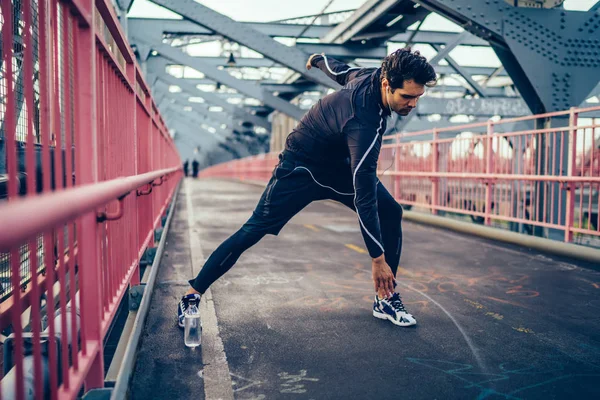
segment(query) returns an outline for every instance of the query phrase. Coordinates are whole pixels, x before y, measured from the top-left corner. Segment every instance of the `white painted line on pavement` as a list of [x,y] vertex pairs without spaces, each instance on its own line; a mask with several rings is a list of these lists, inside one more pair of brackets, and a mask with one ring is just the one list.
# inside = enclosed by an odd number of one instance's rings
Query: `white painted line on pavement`
[[[233,400],[234,396],[229,368],[222,340],[220,337],[212,293],[209,288],[202,297],[200,309],[202,328],[201,347],[202,353],[204,389],[206,400]],[[191,197],[192,186],[190,180],[185,180],[189,238],[191,255],[192,271],[195,275],[199,271],[204,260],[200,240],[200,236],[195,227],[195,222]]]

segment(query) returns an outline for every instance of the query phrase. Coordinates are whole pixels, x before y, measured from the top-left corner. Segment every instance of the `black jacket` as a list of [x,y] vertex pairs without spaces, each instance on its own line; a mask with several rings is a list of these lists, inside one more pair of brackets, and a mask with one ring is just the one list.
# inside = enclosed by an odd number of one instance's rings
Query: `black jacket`
[[312,65],[320,69],[339,84],[343,85],[342,89],[322,98],[306,113],[286,140],[286,151],[316,167],[338,169],[349,160],[355,196],[354,201],[365,242],[371,257],[375,258],[383,254],[383,249],[380,226],[377,209],[376,187],[378,183],[376,172],[383,134],[386,129],[386,119],[390,114],[389,110],[383,106],[381,99],[380,76],[382,70],[373,68],[351,68],[347,65],[329,57],[315,56],[311,61]]

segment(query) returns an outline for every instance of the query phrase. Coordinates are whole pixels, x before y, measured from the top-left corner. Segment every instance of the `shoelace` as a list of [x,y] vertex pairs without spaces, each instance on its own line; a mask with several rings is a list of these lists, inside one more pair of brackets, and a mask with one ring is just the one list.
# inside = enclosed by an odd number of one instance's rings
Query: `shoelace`
[[199,301],[198,297],[190,298],[185,297],[181,299],[180,304],[182,311],[184,311],[188,308],[190,300],[192,300],[196,301],[196,306],[199,307],[199,305],[200,301]]
[[399,294],[395,293],[388,301],[390,302],[393,308],[397,311],[406,312],[405,308]]

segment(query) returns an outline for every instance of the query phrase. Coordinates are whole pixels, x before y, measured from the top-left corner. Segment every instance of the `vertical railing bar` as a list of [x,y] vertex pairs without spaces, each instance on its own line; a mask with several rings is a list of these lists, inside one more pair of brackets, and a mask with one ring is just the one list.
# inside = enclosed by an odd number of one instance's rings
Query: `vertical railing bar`
[[[35,158],[34,119],[33,58],[33,34],[35,27],[32,15],[32,7],[31,0],[23,0],[22,6],[24,17],[24,57],[23,61],[24,75],[24,86],[25,104],[27,111],[26,115],[27,137],[26,155],[27,187],[27,196],[35,196],[37,191]],[[31,329],[33,338],[34,394],[40,399],[43,395],[43,379],[41,345],[41,322],[38,278],[38,242],[37,236],[28,242],[31,291]]]

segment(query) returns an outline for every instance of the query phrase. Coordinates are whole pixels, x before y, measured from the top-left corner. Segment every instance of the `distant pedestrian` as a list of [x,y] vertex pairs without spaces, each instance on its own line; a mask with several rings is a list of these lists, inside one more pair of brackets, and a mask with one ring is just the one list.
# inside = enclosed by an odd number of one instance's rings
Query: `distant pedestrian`
[[183,168],[184,174],[187,178],[188,174],[189,164],[189,160],[185,159],[187,160],[183,163]]
[[193,176],[195,179],[198,175],[199,169],[199,163],[195,158],[192,163],[192,170]]

